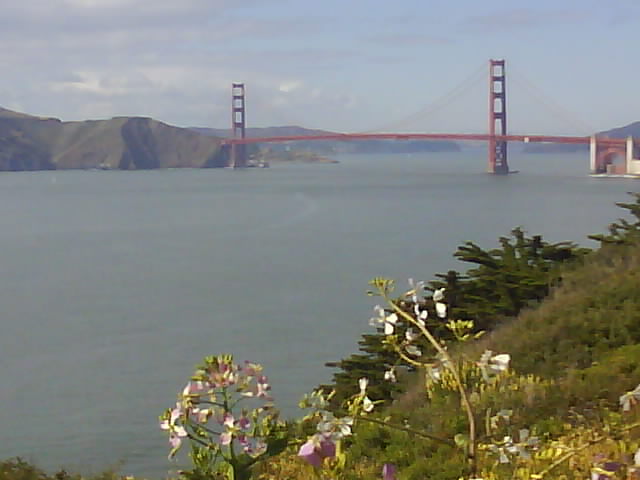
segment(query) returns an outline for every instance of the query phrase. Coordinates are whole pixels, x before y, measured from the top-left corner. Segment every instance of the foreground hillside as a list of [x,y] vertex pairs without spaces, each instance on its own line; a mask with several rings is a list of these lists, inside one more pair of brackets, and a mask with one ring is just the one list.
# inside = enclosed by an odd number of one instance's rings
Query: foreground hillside
[[0,108],[0,171],[101,168],[130,170],[139,169],[223,166],[219,157],[219,140],[190,130],[171,126],[148,118],[122,117],[105,120],[74,122],[63,122],[57,119],[35,117]]

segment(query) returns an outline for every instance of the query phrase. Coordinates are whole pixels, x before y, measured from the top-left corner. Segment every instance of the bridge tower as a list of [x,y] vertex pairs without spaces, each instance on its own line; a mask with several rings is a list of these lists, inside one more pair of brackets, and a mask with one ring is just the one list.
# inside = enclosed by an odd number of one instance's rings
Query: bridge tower
[[509,174],[509,169],[507,159],[507,142],[502,140],[496,140],[494,135],[507,135],[506,98],[506,89],[505,60],[495,60],[491,59],[489,62],[489,131],[488,172],[494,174]]
[[[245,88],[244,83],[232,83],[232,137],[235,139],[244,139],[246,134],[246,117]],[[247,148],[245,144],[239,144],[231,143],[229,166],[235,168],[243,168],[247,166]]]

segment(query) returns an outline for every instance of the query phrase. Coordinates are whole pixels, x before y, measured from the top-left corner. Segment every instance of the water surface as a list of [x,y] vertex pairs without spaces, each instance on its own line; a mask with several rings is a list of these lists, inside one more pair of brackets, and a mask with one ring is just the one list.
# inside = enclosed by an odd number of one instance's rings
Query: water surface
[[205,355],[228,351],[240,358],[264,363],[279,404],[288,415],[296,415],[297,399],[316,385],[329,380],[331,371],[322,365],[354,352],[359,335],[367,330],[372,301],[364,295],[368,280],[375,276],[427,279],[450,268],[465,268],[450,257],[456,246],[468,239],[488,248],[517,225],[550,241],[572,240],[586,244],[586,234],[600,232],[622,213],[613,202],[627,200],[625,192],[638,189],[634,180],[589,178],[587,155],[538,156],[512,155],[511,164],[520,174],[503,177],[484,175],[485,151],[449,154],[368,156],[344,156],[339,165],[291,165],[251,170],[78,171],[0,174],[0,245],[2,273],[0,280],[0,458],[19,455],[50,468],[61,466],[93,473],[120,461],[122,472],[161,478],[168,468],[166,439],[157,427],[157,416],[172,403],[197,362]]

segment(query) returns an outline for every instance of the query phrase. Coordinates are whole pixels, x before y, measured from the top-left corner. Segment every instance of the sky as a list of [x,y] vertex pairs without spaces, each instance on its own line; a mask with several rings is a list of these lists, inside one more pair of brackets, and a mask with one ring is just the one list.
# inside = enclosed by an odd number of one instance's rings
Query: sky
[[506,59],[508,124],[510,133],[583,135],[640,120],[640,65],[637,54],[640,43],[640,0],[633,0],[241,0],[0,0],[0,107],[69,121],[127,116],[148,116],[176,126],[229,127],[231,82],[245,82],[248,126],[296,125],[344,132],[389,131],[476,133],[487,132],[488,59]]

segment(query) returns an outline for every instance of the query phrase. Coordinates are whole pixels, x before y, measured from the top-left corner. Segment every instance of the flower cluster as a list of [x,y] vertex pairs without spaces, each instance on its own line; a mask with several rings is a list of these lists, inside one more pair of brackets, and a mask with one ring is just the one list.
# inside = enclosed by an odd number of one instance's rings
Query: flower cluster
[[[181,446],[183,439],[188,438],[200,447],[210,450],[226,459],[236,458],[240,454],[244,454],[255,459],[266,452],[269,437],[280,425],[277,412],[271,404],[270,387],[267,377],[262,374],[261,365],[246,362],[242,365],[234,364],[231,354],[205,358],[204,364],[198,367],[194,375],[181,392],[175,407],[166,411],[160,418],[160,427],[168,433],[171,447],[170,458],[174,456]],[[240,411],[234,414],[235,409]]]
[[535,450],[539,444],[539,440],[537,437],[531,436],[528,429],[520,429],[518,433],[518,442],[511,436],[504,436],[502,440],[494,443],[487,446],[487,450],[498,456],[499,463],[510,463],[512,457],[518,457],[524,459],[531,459],[531,452]]

